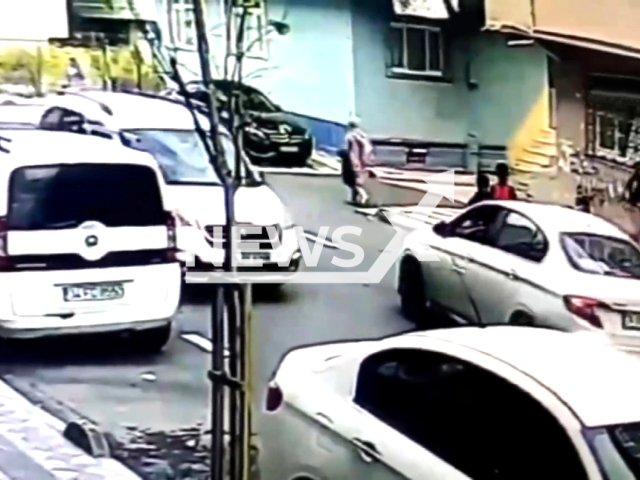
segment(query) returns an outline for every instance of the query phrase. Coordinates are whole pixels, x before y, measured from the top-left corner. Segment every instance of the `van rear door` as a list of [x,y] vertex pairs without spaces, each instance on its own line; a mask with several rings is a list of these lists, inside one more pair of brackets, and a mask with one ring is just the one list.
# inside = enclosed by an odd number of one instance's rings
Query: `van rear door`
[[165,214],[157,173],[149,166],[128,164],[64,164],[22,167],[12,172],[9,181],[9,207],[5,224],[8,260],[6,269],[12,271],[11,292],[14,314],[24,316],[94,311],[119,305],[143,304],[147,301],[161,301],[167,296],[163,288],[148,288],[148,281],[154,282],[153,273],[147,268],[132,268],[172,262]]

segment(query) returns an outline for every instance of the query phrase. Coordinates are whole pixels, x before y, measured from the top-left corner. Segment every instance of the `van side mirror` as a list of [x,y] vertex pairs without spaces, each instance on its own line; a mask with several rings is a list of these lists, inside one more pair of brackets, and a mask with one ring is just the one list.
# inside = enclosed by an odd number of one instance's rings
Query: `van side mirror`
[[447,222],[443,221],[440,222],[434,225],[433,230],[436,234],[442,237],[447,237],[449,232],[449,226]]

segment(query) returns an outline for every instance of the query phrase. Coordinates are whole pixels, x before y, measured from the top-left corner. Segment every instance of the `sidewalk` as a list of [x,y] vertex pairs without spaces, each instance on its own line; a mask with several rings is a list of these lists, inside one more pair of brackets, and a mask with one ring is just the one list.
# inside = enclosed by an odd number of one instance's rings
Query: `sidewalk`
[[138,476],[118,462],[110,458],[95,458],[90,456],[63,437],[63,432],[66,426],[63,422],[35,406],[5,383],[0,380],[0,480],[141,480]]
[[463,210],[459,208],[439,207],[433,209],[429,208],[413,207],[381,207],[379,208],[364,208],[356,209],[356,212],[369,217],[375,217],[382,222],[390,224],[409,230],[415,230],[425,225],[432,226],[442,221],[449,221],[459,214]]

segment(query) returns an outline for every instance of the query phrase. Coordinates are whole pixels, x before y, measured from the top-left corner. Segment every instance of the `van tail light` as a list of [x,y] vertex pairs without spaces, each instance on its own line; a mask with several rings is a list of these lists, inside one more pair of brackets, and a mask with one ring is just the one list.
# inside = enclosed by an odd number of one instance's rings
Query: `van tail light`
[[172,212],[166,212],[167,243],[167,256],[166,261],[170,263],[179,262],[178,256],[177,241],[177,237],[176,220]]
[[606,304],[596,299],[578,296],[564,296],[563,299],[567,310],[586,321],[591,325],[597,328],[603,328],[602,322],[597,312],[598,309],[609,308]]
[[9,271],[14,269],[14,264],[8,252],[8,233],[6,217],[0,217],[0,271]]
[[273,380],[268,386],[266,397],[266,403],[265,407],[267,412],[273,413],[279,409],[283,403],[283,393],[279,386]]

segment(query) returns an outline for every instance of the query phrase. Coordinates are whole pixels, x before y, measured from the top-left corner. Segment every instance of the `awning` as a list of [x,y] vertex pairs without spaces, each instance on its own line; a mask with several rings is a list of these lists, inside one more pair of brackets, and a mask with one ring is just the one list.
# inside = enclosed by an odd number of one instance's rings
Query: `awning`
[[459,11],[459,0],[393,0],[393,6],[395,15],[420,17],[425,19],[444,20],[449,18],[445,2],[449,1],[454,10]]
[[603,90],[592,90],[588,92],[589,100],[594,104],[605,106],[620,107],[624,108],[632,105],[637,108],[640,107],[640,93],[627,92]]
[[621,0],[591,1],[586,8],[584,0],[484,0],[486,15],[486,28],[499,31],[513,31],[536,38],[627,56],[640,57],[640,31],[637,20],[640,14],[640,3],[635,0]]
[[558,43],[586,49],[598,51],[606,53],[640,59],[640,49],[602,42],[594,39],[578,38],[557,33],[545,31],[538,29],[527,30],[519,26],[495,23],[488,23],[484,29],[490,31],[515,34],[534,39]]

